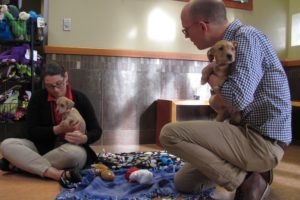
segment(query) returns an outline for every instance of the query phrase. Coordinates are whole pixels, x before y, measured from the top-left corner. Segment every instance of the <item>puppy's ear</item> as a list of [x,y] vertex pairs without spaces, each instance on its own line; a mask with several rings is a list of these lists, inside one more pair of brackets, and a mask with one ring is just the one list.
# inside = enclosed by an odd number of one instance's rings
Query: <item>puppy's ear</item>
[[210,48],[207,52],[207,56],[210,63],[211,62],[214,60],[214,56],[215,52],[214,48]]
[[237,42],[235,41],[231,41],[235,49],[237,46]]
[[67,109],[72,109],[70,108],[74,107],[75,103],[71,100],[69,99],[68,98],[66,102],[67,104]]

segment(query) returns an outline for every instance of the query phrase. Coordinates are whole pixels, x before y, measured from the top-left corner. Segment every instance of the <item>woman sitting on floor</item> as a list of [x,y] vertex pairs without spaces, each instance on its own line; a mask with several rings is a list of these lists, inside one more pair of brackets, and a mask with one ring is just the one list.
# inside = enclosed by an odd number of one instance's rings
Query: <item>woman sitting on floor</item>
[[[95,113],[91,104],[87,97],[81,92],[71,89],[68,79],[68,74],[62,66],[56,63],[49,63],[46,67],[42,77],[45,88],[34,93],[30,100],[26,118],[27,134],[25,139],[13,138],[6,139],[0,144],[1,152],[4,158],[0,160],[0,170],[7,171],[16,169],[38,175],[42,177],[47,177],[59,181],[63,186],[67,186],[71,182],[79,182],[81,178],[79,170],[91,164],[96,161],[97,157],[94,151],[90,148],[89,144],[96,142],[100,138],[102,131],[96,118]],[[64,96],[74,101],[76,107],[85,120],[87,129],[86,133],[80,132],[79,123],[75,122],[71,124],[67,124],[61,123],[61,116],[56,110],[56,99],[62,96]]]

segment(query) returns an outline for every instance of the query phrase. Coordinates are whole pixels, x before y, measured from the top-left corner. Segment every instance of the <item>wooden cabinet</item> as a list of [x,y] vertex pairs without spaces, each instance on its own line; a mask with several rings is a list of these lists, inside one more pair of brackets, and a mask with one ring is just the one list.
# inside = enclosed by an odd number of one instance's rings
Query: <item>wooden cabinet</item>
[[292,101],[292,106],[295,107],[300,107],[300,101]]
[[300,143],[300,125],[299,121],[300,115],[300,101],[292,101],[292,131],[293,143],[298,144]]
[[213,119],[215,115],[215,114],[214,110],[210,107],[207,101],[195,100],[178,100],[159,99],[157,102],[156,135],[156,144],[160,146],[159,138],[162,127],[166,124],[172,122],[181,121],[194,120]]

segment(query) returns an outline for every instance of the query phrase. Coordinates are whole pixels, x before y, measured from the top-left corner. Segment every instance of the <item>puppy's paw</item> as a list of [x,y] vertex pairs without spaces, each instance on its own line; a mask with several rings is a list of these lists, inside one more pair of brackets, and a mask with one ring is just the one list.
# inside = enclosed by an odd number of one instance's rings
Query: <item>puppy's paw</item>
[[208,81],[208,77],[202,75],[201,81],[201,85],[203,85],[207,83]]

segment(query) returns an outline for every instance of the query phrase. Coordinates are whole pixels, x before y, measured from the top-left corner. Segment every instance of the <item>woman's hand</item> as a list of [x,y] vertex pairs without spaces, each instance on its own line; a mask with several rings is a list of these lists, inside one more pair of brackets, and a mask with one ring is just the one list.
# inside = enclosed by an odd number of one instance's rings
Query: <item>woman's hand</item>
[[76,130],[80,130],[80,123],[79,121],[75,121],[70,123],[65,123],[63,120],[61,123],[53,127],[53,130],[56,135],[68,133],[66,132],[72,132]]
[[69,142],[69,143],[78,145],[83,144],[85,144],[87,141],[88,140],[87,135],[77,130],[72,132],[67,132],[65,135],[64,139]]

